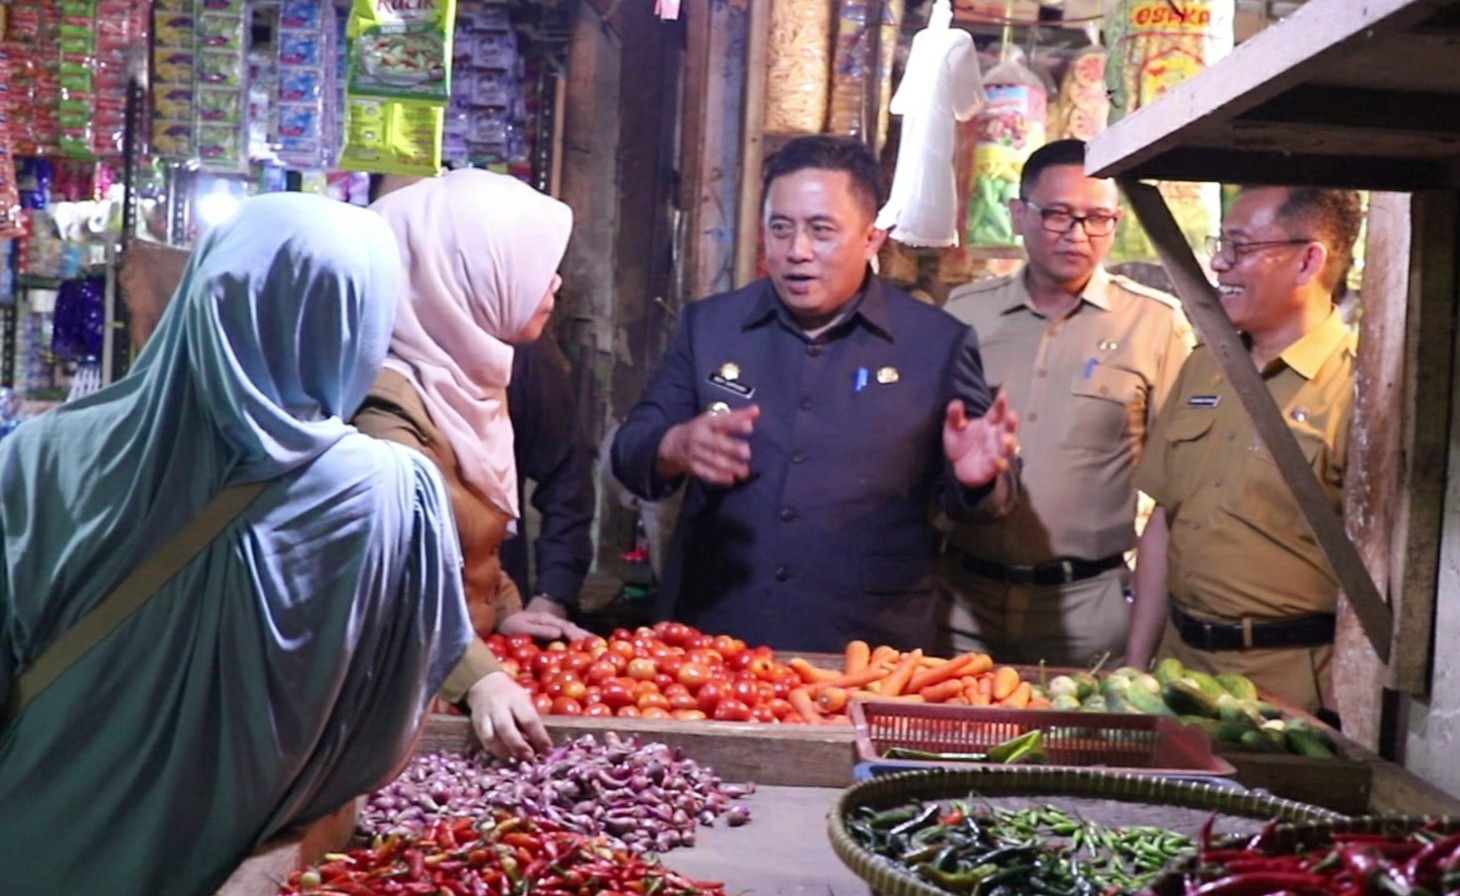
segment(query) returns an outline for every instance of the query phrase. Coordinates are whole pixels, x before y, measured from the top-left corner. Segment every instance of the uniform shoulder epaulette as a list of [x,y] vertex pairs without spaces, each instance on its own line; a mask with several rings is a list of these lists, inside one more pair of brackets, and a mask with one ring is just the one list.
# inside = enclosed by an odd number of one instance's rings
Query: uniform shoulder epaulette
[[1146,285],[1121,274],[1111,274],[1111,281],[1130,293],[1154,300],[1173,308],[1182,308],[1179,298],[1166,292]]
[[1003,288],[1017,276],[1018,272],[998,277],[975,280],[953,287],[948,294],[950,300],[956,297],[993,291]]

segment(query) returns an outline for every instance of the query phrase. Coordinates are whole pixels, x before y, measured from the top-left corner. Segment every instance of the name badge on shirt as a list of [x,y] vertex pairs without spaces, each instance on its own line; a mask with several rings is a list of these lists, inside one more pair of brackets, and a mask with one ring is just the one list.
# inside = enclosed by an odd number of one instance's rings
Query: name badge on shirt
[[751,398],[755,391],[754,387],[740,381],[741,371],[739,365],[733,362],[726,362],[708,375],[707,381],[714,385],[732,392],[744,398]]
[[1218,406],[1220,399],[1220,395],[1195,395],[1188,399],[1188,405],[1192,407],[1213,408]]

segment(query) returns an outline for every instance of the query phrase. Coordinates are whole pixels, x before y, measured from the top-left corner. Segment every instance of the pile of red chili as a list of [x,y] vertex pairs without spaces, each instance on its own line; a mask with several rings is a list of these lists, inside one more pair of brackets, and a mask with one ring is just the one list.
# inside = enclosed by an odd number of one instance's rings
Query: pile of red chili
[[1449,896],[1460,893],[1460,834],[1445,836],[1431,827],[1423,827],[1404,837],[1359,833],[1333,834],[1329,845],[1299,853],[1276,854],[1266,847],[1267,832],[1252,839],[1245,848],[1202,849],[1196,870],[1185,878],[1185,896],[1259,896],[1282,893],[1304,896],[1321,894],[1337,896]]
[[356,896],[495,896],[513,894],[540,896],[645,896],[724,896],[723,884],[692,881],[657,864],[614,849],[602,839],[568,832],[550,824],[499,814],[482,822],[471,818],[442,820],[420,835],[381,837],[373,847],[326,855],[324,863],[291,873],[279,896],[322,896],[326,894],[352,894]]

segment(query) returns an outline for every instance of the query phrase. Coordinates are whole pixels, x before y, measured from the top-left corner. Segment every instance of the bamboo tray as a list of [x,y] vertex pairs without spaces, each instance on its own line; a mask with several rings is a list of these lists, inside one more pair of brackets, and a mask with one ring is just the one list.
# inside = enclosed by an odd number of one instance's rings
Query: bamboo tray
[[1087,770],[1033,769],[989,767],[972,770],[932,770],[900,773],[863,782],[845,790],[828,817],[828,833],[837,856],[876,892],[888,896],[947,896],[942,892],[859,845],[846,828],[845,818],[862,806],[882,810],[913,800],[965,798],[972,794],[992,804],[1023,806],[1032,801],[1053,803],[1092,820],[1111,825],[1152,824],[1192,835],[1215,812],[1218,831],[1228,831],[1235,825],[1254,831],[1273,818],[1293,822],[1332,822],[1342,817],[1326,809],[1266,795],[1195,782]]

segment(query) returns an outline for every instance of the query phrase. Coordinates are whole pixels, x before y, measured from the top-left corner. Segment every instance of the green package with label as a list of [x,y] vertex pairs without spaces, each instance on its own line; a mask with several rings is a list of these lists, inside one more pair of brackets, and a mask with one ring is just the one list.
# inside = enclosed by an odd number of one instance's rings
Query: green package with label
[[348,46],[347,91],[351,96],[393,100],[404,104],[443,105],[449,102],[456,0],[353,0],[346,35]]

